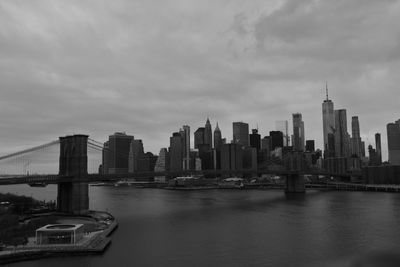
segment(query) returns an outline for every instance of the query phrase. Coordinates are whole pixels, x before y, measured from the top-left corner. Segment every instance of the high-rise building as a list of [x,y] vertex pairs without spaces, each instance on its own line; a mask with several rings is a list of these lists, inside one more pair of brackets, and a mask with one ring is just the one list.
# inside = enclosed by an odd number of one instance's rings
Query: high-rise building
[[134,139],[131,141],[129,154],[128,171],[129,173],[133,173],[138,171],[139,169],[139,160],[144,157],[144,149],[143,145],[142,140]]
[[182,136],[183,140],[183,169],[185,170],[189,170],[190,168],[190,127],[187,125],[183,125],[182,129],[180,132]]
[[347,129],[347,118],[346,111],[345,109],[341,109],[339,110],[335,110],[335,156],[338,157],[349,157],[350,155],[350,138]]
[[243,146],[249,146],[249,126],[247,123],[239,122],[233,122],[233,143],[239,144]]
[[332,147],[332,144],[329,144],[329,134],[333,134],[334,133],[335,125],[334,104],[329,98],[328,93],[328,88],[326,83],[326,100],[322,103],[323,123],[323,133],[324,149],[326,154],[332,154],[332,152],[328,151],[329,147]]
[[271,131],[269,132],[270,142],[270,148],[271,150],[275,150],[277,148],[283,148],[284,146],[284,134],[280,131]]
[[261,136],[262,135],[258,134],[258,129],[252,129],[252,134],[250,134],[250,146],[257,149],[255,150],[258,151],[260,150],[261,142]]
[[304,151],[305,147],[305,136],[304,123],[302,119],[302,114],[298,113],[294,113],[296,114],[293,114],[293,135],[292,139],[293,151]]
[[275,124],[275,130],[283,133],[283,144],[285,147],[289,146],[289,140],[290,140],[289,136],[289,132],[288,121],[286,120],[282,120],[284,121],[276,121]]
[[355,157],[361,158],[362,156],[362,141],[360,135],[360,130],[359,121],[357,116],[353,116],[352,119],[352,128],[351,147],[351,152],[352,156],[357,156]]
[[218,122],[214,131],[214,147],[216,150],[220,150],[222,145],[222,136],[221,131],[219,127]]
[[381,165],[382,163],[382,157],[381,140],[381,135],[380,133],[376,133],[375,136],[375,142],[376,150],[378,161],[378,165]]
[[170,158],[170,170],[173,171],[182,171],[183,167],[183,138],[180,132],[175,132],[170,139],[170,146],[169,150]]
[[109,142],[109,164],[108,173],[112,174],[123,173],[127,173],[128,169],[129,155],[130,145],[134,137],[122,132],[117,132],[113,135],[110,134],[108,144]]
[[393,165],[400,165],[400,121],[395,122],[397,123],[391,123],[387,124],[387,129],[388,145],[389,159],[389,163]]
[[234,171],[243,169],[243,149],[241,144],[237,143],[232,143],[234,144],[223,144],[221,148],[221,169],[224,171]]
[[204,136],[204,144],[209,145],[209,148],[212,148],[212,129],[211,124],[209,120],[209,118],[208,117],[205,125]]
[[102,151],[102,174],[108,174],[109,172],[109,143],[107,140],[104,144]]
[[261,143],[261,150],[263,150],[270,151],[271,149],[271,145],[270,136],[266,136],[262,138]]
[[[163,172],[168,171],[170,166],[169,155],[168,150],[165,148],[161,148],[154,168],[154,172]],[[164,182],[166,181],[166,177],[164,176],[157,176],[154,178],[156,182]]]
[[200,127],[195,131],[194,136],[194,148],[197,149],[199,148],[199,146],[204,144],[204,137],[205,129],[204,127]]
[[315,141],[313,140],[306,140],[306,152],[314,152],[315,150]]

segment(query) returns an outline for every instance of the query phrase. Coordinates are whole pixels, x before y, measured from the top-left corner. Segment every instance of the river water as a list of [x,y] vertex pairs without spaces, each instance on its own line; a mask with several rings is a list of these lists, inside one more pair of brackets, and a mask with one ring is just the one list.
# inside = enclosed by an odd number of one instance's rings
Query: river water
[[[400,194],[365,192],[336,192],[308,191],[305,195],[295,196],[287,196],[280,190],[236,190],[174,191],[158,189],[141,189],[130,187],[90,187],[90,207],[94,210],[106,210],[113,214],[119,222],[119,227],[112,236],[112,244],[103,255],[53,258],[11,264],[10,266],[56,266],[60,267],[97,266],[293,266],[365,266],[362,262],[372,264],[375,259],[381,264],[370,266],[388,266],[398,259],[397,255],[400,248]],[[32,188],[26,185],[0,186],[0,192],[12,192],[34,197],[41,200],[52,200],[56,198],[56,187]]]

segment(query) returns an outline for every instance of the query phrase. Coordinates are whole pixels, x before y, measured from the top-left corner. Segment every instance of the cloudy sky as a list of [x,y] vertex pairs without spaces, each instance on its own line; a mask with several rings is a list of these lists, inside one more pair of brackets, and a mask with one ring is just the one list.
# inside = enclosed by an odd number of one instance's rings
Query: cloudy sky
[[275,120],[291,120],[291,113],[303,113],[307,139],[315,139],[318,147],[322,147],[322,123],[321,104],[325,96],[324,86],[327,81],[335,108],[346,108],[350,128],[350,116],[359,115],[362,137],[369,143],[373,143],[373,134],[381,131],[386,159],[386,124],[399,118],[400,82],[400,2],[393,0],[296,0],[290,1],[196,0],[120,0],[106,1],[2,0],[0,6],[0,155],[51,141],[66,134],[79,133],[89,134],[91,138],[103,142],[115,131],[125,131],[144,141],[145,150],[157,153],[161,147],[168,147],[170,135],[184,124],[190,124],[192,131],[203,125],[208,115],[214,127],[218,120],[223,135],[228,141],[232,139],[232,121],[247,121],[252,129],[258,125],[263,136],[275,128]]

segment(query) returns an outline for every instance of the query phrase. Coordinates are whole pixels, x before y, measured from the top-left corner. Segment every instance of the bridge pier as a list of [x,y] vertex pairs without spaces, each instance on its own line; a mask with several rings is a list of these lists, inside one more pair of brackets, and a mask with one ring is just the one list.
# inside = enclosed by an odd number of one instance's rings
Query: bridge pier
[[286,176],[285,189],[285,193],[305,193],[305,185],[304,176],[299,174],[289,174]]
[[65,176],[70,177],[71,181],[58,184],[58,194],[57,199],[58,211],[75,214],[83,214],[89,211],[89,202],[88,183],[80,182],[81,177],[87,175],[87,145],[88,135],[72,135],[74,136],[59,137],[60,143],[59,174],[61,176]]

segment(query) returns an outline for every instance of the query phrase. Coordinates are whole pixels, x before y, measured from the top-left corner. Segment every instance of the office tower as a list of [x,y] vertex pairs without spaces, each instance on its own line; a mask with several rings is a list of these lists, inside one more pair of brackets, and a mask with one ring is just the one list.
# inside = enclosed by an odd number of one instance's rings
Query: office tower
[[280,131],[270,131],[269,134],[270,144],[270,148],[271,150],[275,150],[277,148],[283,148],[284,146],[284,134]]
[[205,129],[204,127],[200,127],[195,131],[194,136],[194,146],[196,149],[200,147],[199,146],[204,144],[204,137]]
[[306,143],[306,151],[309,152],[314,152],[315,150],[315,141],[313,140],[307,140]]
[[221,148],[221,169],[224,171],[229,171],[242,170],[243,168],[243,152],[242,145],[237,143],[233,143],[231,144],[223,144]]
[[128,169],[128,172],[131,173],[139,171],[139,160],[144,157],[144,149],[143,145],[142,140],[134,139],[131,141],[129,155]]
[[324,151],[324,158],[330,158],[335,157],[335,137],[334,133],[329,133],[328,136],[328,140],[327,147]]
[[341,109],[339,110],[335,110],[335,156],[338,157],[348,157],[350,154],[350,146],[349,135],[347,129],[347,118],[346,111],[345,109]]
[[289,140],[290,140],[289,136],[288,121],[286,120],[282,121],[276,121],[275,126],[275,130],[283,133],[283,146],[285,146],[285,147],[289,146]]
[[302,114],[298,113],[294,113],[296,114],[293,114],[293,137],[292,139],[293,151],[304,151],[305,147],[305,136],[304,123],[302,120]]
[[270,151],[271,149],[271,143],[270,136],[266,136],[262,138],[261,143],[261,150],[265,150]]
[[369,157],[369,166],[379,166],[382,164],[379,161],[379,156],[375,148],[374,150],[372,146],[373,145],[369,145],[368,147]]
[[108,174],[109,172],[109,143],[107,140],[104,144],[102,151],[102,174]]
[[117,132],[113,135],[109,136],[109,174],[128,173],[128,169],[129,155],[130,145],[134,137],[122,132]]
[[[165,148],[161,148],[154,168],[154,172],[163,172],[168,171],[170,166],[169,155],[168,150]],[[164,176],[157,176],[154,178],[156,182],[164,182],[166,181],[166,177]]]
[[188,125],[184,125],[182,128],[182,130],[180,132],[182,136],[183,140],[183,169],[185,170],[189,170],[190,168],[190,128]]
[[362,141],[360,135],[360,130],[359,121],[357,116],[353,116],[352,119],[352,124],[351,122],[352,128],[351,147],[351,155],[360,158],[362,157]]
[[249,126],[247,123],[239,122],[233,122],[233,143],[235,143],[239,144],[243,146],[249,146]]
[[398,121],[395,123],[391,123],[387,124],[387,131],[388,145],[389,159],[389,163],[393,165],[400,165],[400,122]]
[[329,134],[334,134],[335,123],[334,104],[329,98],[328,93],[328,88],[326,84],[326,100],[322,103],[323,123],[323,137],[325,154],[327,155],[331,155],[333,151],[325,151],[330,149],[328,148],[333,146],[331,145],[333,144],[329,144]]
[[182,171],[183,167],[183,147],[184,147],[182,135],[178,132],[175,132],[170,139],[170,146],[169,150],[170,158],[170,170],[173,171]]
[[212,128],[209,120],[208,117],[205,125],[204,136],[204,144],[209,145],[210,150],[212,147]]
[[380,133],[376,133],[375,136],[375,143],[376,151],[378,159],[378,165],[381,165],[382,163],[382,157],[381,140],[381,135]]
[[261,146],[261,136],[262,135],[258,134],[258,129],[252,129],[252,134],[250,134],[250,146],[254,148],[256,148],[257,151],[259,151]]
[[243,152],[243,169],[248,169],[255,171],[257,170],[257,149],[254,147],[244,147]]
[[365,158],[365,142],[363,141],[361,141],[361,158]]
[[222,136],[221,131],[219,127],[218,122],[214,131],[214,147],[216,150],[220,150],[222,145]]

